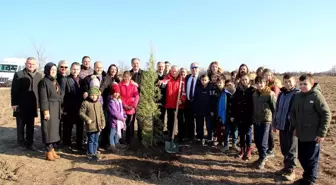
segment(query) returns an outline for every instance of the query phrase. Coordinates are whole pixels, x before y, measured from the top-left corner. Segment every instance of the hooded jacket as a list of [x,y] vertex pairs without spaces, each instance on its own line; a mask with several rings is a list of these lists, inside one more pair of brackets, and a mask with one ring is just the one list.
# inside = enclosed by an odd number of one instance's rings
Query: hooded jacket
[[120,94],[124,108],[125,108],[125,105],[129,106],[133,107],[132,108],[128,110],[124,109],[126,114],[128,115],[132,115],[135,114],[137,105],[138,105],[139,100],[139,96],[138,87],[132,83],[130,82],[127,84],[123,81],[119,83],[120,87]]
[[289,121],[291,108],[292,106],[292,101],[295,94],[299,92],[299,89],[295,88],[289,91],[285,88],[284,87],[280,89],[281,93],[279,94],[276,106],[276,110],[273,123],[274,128],[279,129],[277,130],[287,131],[292,130],[292,128]]
[[296,135],[300,141],[314,141],[317,136],[322,137],[322,138],[326,136],[327,132],[331,119],[331,115],[329,107],[323,95],[322,96],[320,85],[317,83],[315,83],[311,90],[305,93],[300,91],[294,98],[293,102],[293,106],[291,110],[290,122],[294,127],[296,131]]
[[260,91],[256,90],[253,95],[253,123],[266,123],[270,124],[271,123],[273,119],[273,115],[275,111],[276,103],[276,98],[275,93],[268,87],[266,87]]

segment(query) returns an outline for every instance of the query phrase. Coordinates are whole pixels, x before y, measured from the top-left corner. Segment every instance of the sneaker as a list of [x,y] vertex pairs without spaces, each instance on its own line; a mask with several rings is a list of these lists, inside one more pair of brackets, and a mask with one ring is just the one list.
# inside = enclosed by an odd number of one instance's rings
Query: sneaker
[[223,152],[228,152],[229,150],[229,146],[228,145],[226,146],[220,150]]
[[100,154],[95,154],[93,157],[95,161],[101,160],[102,158]]
[[238,148],[236,144],[233,144],[232,147],[232,149],[238,152],[239,150],[239,146]]
[[275,154],[273,150],[270,150],[266,152],[268,158],[276,157],[275,156]]
[[241,159],[242,159],[245,154],[245,150],[246,152],[245,148],[241,148],[241,149],[237,156],[235,157]]
[[258,165],[257,168],[258,169],[264,169],[265,167],[266,160],[264,159],[265,160],[261,160]]
[[203,138],[201,142],[202,146],[205,146],[206,142],[205,138],[204,140]]
[[252,153],[254,149],[252,148],[254,147],[249,146],[251,147],[248,147],[246,152],[243,157],[243,160],[247,161],[251,160],[252,156]]
[[283,175],[284,179],[287,181],[293,181],[295,178],[295,173],[293,169],[286,169],[286,170]]

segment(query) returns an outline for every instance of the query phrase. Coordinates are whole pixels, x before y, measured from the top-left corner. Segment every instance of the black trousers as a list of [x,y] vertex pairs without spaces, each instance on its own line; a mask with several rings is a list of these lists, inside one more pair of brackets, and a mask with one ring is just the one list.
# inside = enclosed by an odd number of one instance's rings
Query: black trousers
[[318,175],[318,167],[320,152],[320,144],[316,143],[315,141],[307,142],[302,142],[298,141],[298,158],[304,171],[303,176],[303,180],[306,182],[310,182],[315,183]]
[[[184,114],[183,110],[180,109],[179,108],[177,117],[178,121],[178,136],[180,140],[181,140],[186,137],[185,134],[185,129],[186,131],[185,125],[183,119]],[[167,123],[168,137],[171,138],[173,130],[174,125],[175,113],[176,109],[167,109]]]
[[[135,118],[135,114],[133,115],[127,115],[126,122],[126,141],[129,145],[131,141],[131,138],[135,137],[134,136],[134,132],[135,128],[134,130]],[[139,133],[139,129],[138,127],[138,131]]]
[[298,142],[297,137],[293,136],[293,131],[280,131],[279,133],[280,145],[281,151],[284,157],[284,164],[285,168],[290,169],[294,169],[296,166],[297,150]]
[[76,125],[76,146],[77,148],[81,148],[83,143],[84,126],[84,122],[80,119],[79,115],[67,115],[66,114],[65,119],[63,126],[63,144],[66,146],[72,146],[72,140],[71,142],[73,125]]
[[[33,117],[22,117],[18,116],[16,117],[17,131],[17,140],[18,144],[23,145],[25,144],[27,146],[32,146],[34,142],[34,126],[35,118]],[[26,138],[25,136],[26,133]]]
[[189,139],[193,140],[195,136],[195,116],[193,110],[192,105],[190,101],[187,101],[185,105],[185,110],[184,108],[185,114],[185,127],[187,128],[186,133],[186,137]]
[[105,127],[102,131],[100,137],[100,146],[103,148],[107,148],[110,144],[110,132],[111,126],[109,122],[109,116],[108,118],[109,113],[105,110],[104,112],[105,118]]

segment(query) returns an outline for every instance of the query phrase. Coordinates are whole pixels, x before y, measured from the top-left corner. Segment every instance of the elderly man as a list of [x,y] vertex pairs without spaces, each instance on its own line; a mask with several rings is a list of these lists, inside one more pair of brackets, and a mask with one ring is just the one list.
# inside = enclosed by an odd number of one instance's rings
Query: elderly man
[[66,78],[68,74],[68,66],[69,68],[67,61],[65,60],[61,60],[60,62],[59,60],[58,67],[57,77],[57,81],[59,84],[60,88],[62,92],[63,95],[64,93],[64,92],[66,84]]
[[85,84],[84,89],[85,90],[84,97],[85,99],[88,95],[88,90],[90,89],[90,85],[92,78],[93,75],[95,75],[99,81],[101,83],[96,85],[98,85],[97,89],[98,87],[99,89],[103,78],[105,75],[102,73],[104,72],[103,69],[103,63],[100,61],[96,61],[94,64],[94,69],[93,74],[86,76],[84,79]]
[[[31,150],[33,149],[34,133],[34,125],[35,119],[38,115],[38,84],[42,78],[41,74],[37,72],[36,67],[37,69],[36,59],[33,57],[29,57],[26,61],[24,69],[15,73],[13,79],[11,91],[11,102],[12,108],[14,112],[14,117],[16,117],[17,129],[17,141],[19,145],[24,146]],[[26,138],[24,137],[24,133],[26,133]],[[26,126],[26,132],[24,131]]]
[[88,76],[93,74],[94,72],[95,71],[91,68],[90,64],[91,62],[91,58],[88,56],[84,56],[82,59],[81,72],[80,70],[79,77],[83,79]]
[[[195,88],[196,86],[201,85],[201,82],[199,78],[199,64],[197,63],[192,63],[190,66],[191,74],[187,75],[185,79],[185,86],[187,98],[185,106],[185,117],[187,132],[187,138],[192,141],[194,139],[195,133],[195,118],[192,105]],[[199,133],[198,129],[196,132]]]

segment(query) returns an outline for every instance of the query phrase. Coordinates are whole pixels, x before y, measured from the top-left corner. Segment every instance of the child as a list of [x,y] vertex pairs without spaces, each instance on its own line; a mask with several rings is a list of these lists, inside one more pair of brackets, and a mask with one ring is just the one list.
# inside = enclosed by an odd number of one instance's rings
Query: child
[[212,89],[211,88],[210,95],[211,95],[213,100],[213,105],[214,103],[213,107],[215,107],[215,111],[213,116],[211,116],[212,129],[213,133],[212,132],[213,137],[212,141],[216,142],[216,132],[217,120],[216,111],[217,107],[216,109],[217,101],[217,97],[216,99],[217,95],[216,93],[217,87],[217,81],[219,77],[219,75],[217,74],[212,74],[211,77],[211,81],[208,83],[211,85]]
[[[200,76],[201,84],[203,85],[197,86],[196,85],[195,92],[195,93],[193,101],[194,112],[196,115],[196,124],[198,128],[199,133],[197,133],[197,138],[202,140],[202,144],[204,145],[205,143],[209,144],[212,140],[212,133],[213,135],[212,127],[211,116],[213,116],[215,111],[215,107],[214,101],[215,103],[215,97],[211,95],[213,88],[211,84],[209,84],[209,77],[205,74],[204,74]],[[207,138],[208,139],[204,140],[204,119],[206,123],[207,133]]]
[[108,109],[109,117],[108,115],[110,127],[110,150],[113,152],[117,152],[117,148],[120,148],[119,142],[119,138],[121,138],[121,130],[125,129],[126,127],[125,123],[126,119],[126,114],[124,114],[122,102],[120,98],[120,89],[119,84],[115,83],[113,83],[111,87],[111,99],[108,104]]
[[123,107],[125,112],[127,116],[126,123],[126,141],[129,145],[131,141],[131,140],[134,136],[135,111],[139,100],[139,97],[138,88],[136,84],[131,82],[131,74],[128,70],[123,73],[123,79],[120,83],[119,85],[120,89],[120,95],[122,102]]
[[211,79],[210,83],[214,85],[216,85],[217,81],[219,77],[219,75],[217,74],[211,74],[213,75],[209,76]]
[[88,141],[88,147],[87,151],[88,159],[91,160],[99,160],[100,156],[99,158],[97,151],[98,147],[98,141],[100,132],[105,126],[105,120],[103,110],[101,103],[98,102],[98,98],[100,93],[99,89],[95,87],[91,87],[88,94],[89,98],[86,99],[82,104],[80,110],[80,115],[81,119],[85,122]]
[[[91,77],[90,88],[92,87],[96,87],[96,88],[100,89],[100,82],[96,75],[92,75]],[[101,93],[99,90],[99,94],[98,101],[101,103],[102,107],[104,102],[102,97],[101,94]]]
[[245,74],[240,76],[240,79],[236,89],[235,95],[233,101],[232,109],[233,113],[233,117],[235,118],[235,123],[238,123],[238,128],[240,140],[240,151],[237,157],[246,161],[251,159],[251,154],[253,150],[252,145],[251,147],[252,141],[252,122],[253,106],[252,95],[253,97],[254,88],[250,84],[250,80],[247,74]]
[[255,80],[256,90],[253,95],[253,115],[254,131],[255,143],[258,149],[259,159],[255,163],[258,169],[264,169],[265,164],[266,160],[266,154],[268,147],[268,140],[270,127],[275,109],[276,103],[276,98],[274,92],[270,90],[270,88],[266,86],[266,82],[263,78],[258,76]]
[[281,151],[284,157],[284,167],[281,171],[285,179],[290,181],[294,180],[295,176],[294,170],[296,166],[295,159],[296,161],[297,145],[297,138],[293,134],[293,130],[291,125],[289,121],[289,116],[294,95],[299,91],[295,86],[295,78],[288,74],[283,75],[283,81],[284,87],[282,88],[277,101],[276,108],[275,118],[273,124],[273,131],[279,130],[280,143]]
[[226,122],[226,99],[225,82],[225,78],[224,76],[220,76],[217,81],[216,102],[217,104],[216,109],[217,107],[217,111],[216,115],[218,116],[216,128],[216,138],[219,146],[224,140],[224,131],[225,127],[224,126]]
[[299,180],[300,184],[310,185],[314,184],[317,178],[318,172],[318,166],[320,151],[321,144],[326,136],[331,119],[331,115],[329,107],[324,97],[321,92],[320,84],[314,82],[313,76],[310,74],[305,74],[299,77],[300,88],[301,92],[300,92],[294,97],[293,104],[291,111],[290,120],[291,123],[294,127],[294,134],[298,139],[298,158],[304,171],[303,178]]
[[232,82],[235,82],[236,81],[237,73],[236,71],[232,71],[230,74],[230,78]]
[[233,109],[232,108],[235,91],[236,91],[234,83],[232,80],[226,80],[225,82],[226,102],[226,123],[224,124],[225,128],[224,143],[224,147],[222,150],[222,152],[227,152],[229,149],[229,142],[230,134],[234,135],[233,136],[232,141],[232,148],[237,151],[238,151],[238,147],[236,146],[238,138],[238,125],[236,124],[234,116],[232,111]]
[[238,69],[238,72],[236,76],[235,81],[234,81],[236,85],[238,85],[240,78],[244,75],[249,74],[249,70],[247,65],[245,64],[241,64]]

